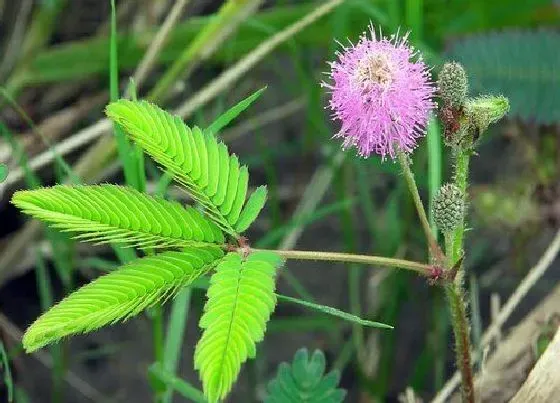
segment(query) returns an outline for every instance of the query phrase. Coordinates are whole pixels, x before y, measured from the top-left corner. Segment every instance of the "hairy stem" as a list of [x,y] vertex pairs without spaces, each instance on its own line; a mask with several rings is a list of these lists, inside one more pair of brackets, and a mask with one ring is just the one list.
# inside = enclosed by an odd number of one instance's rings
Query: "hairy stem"
[[447,255],[448,259],[447,263],[448,267],[453,267],[454,262],[454,257],[452,252],[453,248],[453,244],[454,236],[453,232],[446,232],[445,234],[444,232],[445,251]]
[[[470,340],[470,325],[466,310],[466,303],[463,297],[464,293],[463,286],[464,271],[462,265],[459,269],[454,282],[445,287],[446,294],[450,310],[455,341],[456,359],[456,364],[461,374],[462,384],[462,394],[464,402],[475,403]],[[450,259],[449,263],[450,267],[459,259],[462,254],[463,249],[464,229],[465,221],[463,217],[454,233],[446,235],[446,252]],[[462,191],[466,199],[466,192],[470,155],[470,151],[458,150],[456,155],[455,174],[455,185]]]
[[[417,262],[400,259],[365,255],[359,255],[347,253],[334,252],[312,251],[286,250],[272,250],[287,259],[302,260],[328,261],[337,262],[356,263],[382,266],[387,267],[399,268],[414,271],[422,275],[430,276],[432,267],[429,265]],[[268,251],[264,249],[252,249],[252,251]]]
[[[466,194],[468,174],[470,158],[470,151],[458,151],[455,164],[455,185],[460,189],[466,199]],[[453,249],[446,252],[451,254],[452,260],[455,261],[460,257],[463,248],[464,230],[464,219],[461,220],[453,235]]]
[[405,177],[407,185],[412,196],[425,236],[431,255],[441,259],[443,258],[443,254],[431,230],[429,222],[421,199],[418,190],[413,174],[410,168],[410,164],[407,155],[399,149],[397,152],[398,159]]
[[456,364],[461,374],[462,382],[462,390],[463,402],[468,403],[475,403],[474,392],[473,377],[470,346],[470,332],[464,299],[463,298],[461,287],[454,283],[445,286],[445,291],[451,313],[453,331],[455,339]]

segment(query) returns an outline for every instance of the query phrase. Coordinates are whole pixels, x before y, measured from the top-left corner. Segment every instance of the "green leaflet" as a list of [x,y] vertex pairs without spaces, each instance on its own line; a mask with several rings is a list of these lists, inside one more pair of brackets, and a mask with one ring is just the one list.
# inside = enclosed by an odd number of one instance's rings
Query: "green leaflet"
[[239,218],[236,224],[235,230],[240,233],[244,232],[253,222],[257,217],[264,206],[266,202],[267,198],[267,187],[264,185],[260,186],[252,193],[240,214]]
[[181,119],[168,113],[156,106],[145,101],[134,102],[122,99],[108,105],[106,109],[107,115],[125,128],[131,138],[138,144],[157,162],[173,175],[175,180],[186,188],[193,198],[202,205],[207,215],[225,232],[236,238],[240,237],[236,229],[245,202],[248,186],[248,171],[246,166],[240,166],[238,159],[235,155],[230,155],[226,146],[209,133],[205,133],[196,127],[192,129],[186,126]]
[[339,371],[333,371],[324,375],[326,364],[325,356],[321,351],[317,350],[309,358],[309,351],[304,348],[297,351],[294,357],[292,364],[282,363],[279,365],[277,376],[268,383],[268,395],[265,400],[265,403],[285,403],[290,402],[313,403],[338,403],[342,402],[346,394],[345,390],[337,388],[340,377]]
[[146,195],[131,188],[107,184],[103,185],[85,186],[81,185],[71,186],[58,185],[53,187],[29,191],[19,191],[14,194],[12,202],[26,213],[47,222],[53,227],[66,232],[78,233],[76,238],[99,243],[114,242],[122,242],[132,246],[147,247],[182,247],[195,244],[212,243],[223,244],[224,237],[219,228],[195,209],[190,207],[183,207],[177,203]]
[[64,299],[36,320],[27,330],[23,337],[23,345],[27,352],[31,352],[71,334],[86,333],[106,325],[125,320],[158,303],[163,303],[167,298],[172,297],[183,287],[191,284],[194,280],[208,272],[223,254],[220,248],[216,246],[189,247],[180,252],[176,251],[165,252],[159,255],[137,259],[117,270],[99,278],[81,288]]
[[267,322],[276,305],[276,297],[274,293],[276,269],[283,263],[282,257],[273,252],[256,252],[249,255],[244,261],[237,252],[227,254],[217,266],[215,274],[211,278],[211,284],[207,293],[208,299],[199,326],[205,330],[195,350],[195,368],[199,370],[205,395],[211,403],[222,399],[228,394],[240,371],[241,365],[249,358],[253,358],[256,353],[255,343],[263,339]]

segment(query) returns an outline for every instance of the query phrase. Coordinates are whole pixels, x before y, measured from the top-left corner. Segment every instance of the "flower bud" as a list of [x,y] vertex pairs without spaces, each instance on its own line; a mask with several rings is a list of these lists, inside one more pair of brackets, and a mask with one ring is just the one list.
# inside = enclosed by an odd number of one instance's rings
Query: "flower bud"
[[454,108],[459,108],[463,106],[465,102],[468,90],[468,81],[466,73],[461,64],[454,62],[445,63],[439,74],[437,82],[440,96],[446,104]]
[[509,110],[509,103],[508,99],[502,96],[483,96],[467,100],[465,107],[465,112],[472,126],[480,133],[484,132],[488,127],[491,124],[495,123],[507,114]]
[[439,189],[434,198],[433,203],[433,217],[438,228],[444,233],[452,232],[455,229],[462,219],[464,215],[464,206],[465,208],[464,196],[460,189],[453,184],[446,184]]

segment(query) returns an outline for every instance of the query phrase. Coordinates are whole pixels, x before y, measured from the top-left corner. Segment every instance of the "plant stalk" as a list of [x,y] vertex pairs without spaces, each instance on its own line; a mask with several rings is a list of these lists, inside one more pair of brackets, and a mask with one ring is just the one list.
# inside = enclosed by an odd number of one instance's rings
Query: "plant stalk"
[[[467,182],[470,158],[470,151],[459,151],[456,157],[455,170],[455,185],[460,189],[466,199]],[[450,254],[453,262],[457,261],[462,252],[464,235],[464,218],[462,218],[453,235],[453,249],[446,252]]]
[[[466,310],[466,304],[464,300],[464,291],[463,286],[464,270],[461,264],[453,283],[446,285],[445,290],[450,310],[455,341],[456,359],[456,365],[460,372],[462,381],[461,389],[464,402],[475,403],[470,338],[470,325]],[[463,217],[454,233],[446,235],[446,252],[450,259],[449,267],[456,263],[462,254],[463,249],[464,231],[465,221]],[[470,151],[458,150],[456,155],[455,172],[455,185],[462,191],[466,199],[466,192],[470,155]]]
[[157,304],[152,309],[152,315],[153,337],[154,361],[163,363],[164,349],[164,332],[163,313],[163,309],[161,305]]
[[385,267],[399,268],[413,271],[425,276],[430,276],[432,268],[430,265],[417,262],[399,259],[375,256],[350,254],[350,253],[315,251],[285,250],[278,250],[256,249],[251,248],[252,251],[271,251],[277,253],[287,259],[325,261],[353,263],[384,266]]
[[461,288],[456,283],[451,283],[445,286],[445,291],[451,313],[452,325],[455,341],[456,364],[461,374],[462,383],[461,388],[464,403],[475,403],[471,354],[470,349],[470,330]]
[[410,168],[408,157],[403,151],[397,150],[398,159],[408,187],[413,199],[425,236],[431,255],[438,258],[438,260],[443,260],[444,256],[431,230],[429,221],[428,219],[421,199],[418,190],[413,174]]

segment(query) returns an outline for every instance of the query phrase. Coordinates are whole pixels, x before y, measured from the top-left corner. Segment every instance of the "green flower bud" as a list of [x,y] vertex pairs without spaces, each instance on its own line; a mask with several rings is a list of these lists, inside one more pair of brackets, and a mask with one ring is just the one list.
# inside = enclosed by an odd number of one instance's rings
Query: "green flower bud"
[[459,108],[463,106],[467,97],[468,87],[468,81],[466,73],[461,64],[454,62],[445,63],[439,74],[437,83],[439,89],[439,93],[444,102],[448,105],[455,108]]
[[483,96],[467,100],[465,107],[465,112],[472,126],[480,133],[484,132],[489,126],[491,124],[495,123],[507,114],[509,110],[509,103],[508,99],[502,96]]
[[451,232],[455,229],[462,219],[464,215],[465,203],[463,194],[459,188],[453,184],[446,184],[439,189],[434,198],[433,203],[433,216],[437,226],[443,233]]

